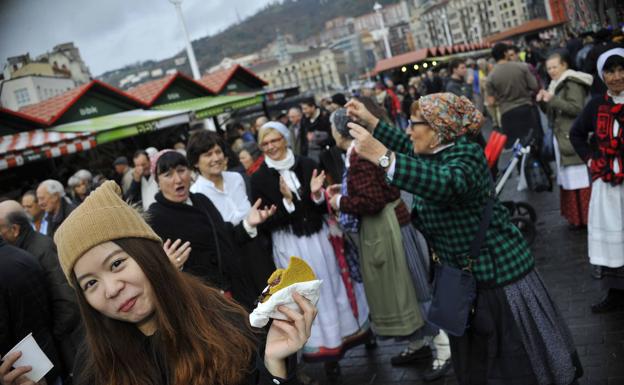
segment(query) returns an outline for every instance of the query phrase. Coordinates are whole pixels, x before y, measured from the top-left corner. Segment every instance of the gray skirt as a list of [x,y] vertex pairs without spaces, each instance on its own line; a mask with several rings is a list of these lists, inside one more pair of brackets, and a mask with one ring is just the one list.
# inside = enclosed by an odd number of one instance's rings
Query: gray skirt
[[535,376],[540,385],[552,384],[559,385],[567,385],[573,382],[582,371],[570,331],[537,271],[534,270],[520,280],[503,288],[514,319],[520,333],[521,339],[526,350]]

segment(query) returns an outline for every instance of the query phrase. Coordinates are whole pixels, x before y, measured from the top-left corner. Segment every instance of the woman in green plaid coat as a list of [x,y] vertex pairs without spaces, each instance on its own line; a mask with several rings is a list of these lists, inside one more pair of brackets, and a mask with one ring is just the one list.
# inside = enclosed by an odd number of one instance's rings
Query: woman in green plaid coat
[[[430,247],[443,264],[458,268],[466,267],[470,243],[476,235],[483,210],[493,187],[489,170],[481,147],[469,139],[479,131],[484,117],[467,98],[439,92],[422,97],[412,105],[408,134],[377,119],[359,101],[350,101],[347,106],[351,117],[359,123],[374,130],[372,135],[358,124],[350,123],[351,135],[357,140],[356,149],[361,156],[385,169],[388,181],[401,189],[414,193],[412,217],[415,225],[425,235]],[[562,385],[574,384],[583,373],[569,330],[535,269],[532,255],[520,232],[511,224],[508,212],[497,199],[479,258],[473,262],[472,271],[477,283],[477,297],[469,327],[462,337],[450,337],[453,365],[460,384],[511,385],[515,384]]]

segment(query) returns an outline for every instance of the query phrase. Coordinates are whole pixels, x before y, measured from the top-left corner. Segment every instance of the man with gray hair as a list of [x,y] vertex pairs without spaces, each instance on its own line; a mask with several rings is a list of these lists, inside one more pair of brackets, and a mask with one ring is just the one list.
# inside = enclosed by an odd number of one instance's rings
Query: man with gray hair
[[9,244],[24,250],[35,257],[43,269],[45,281],[44,285],[51,301],[52,319],[51,331],[58,352],[59,352],[64,365],[64,377],[68,376],[73,367],[75,356],[82,337],[80,327],[80,315],[73,291],[69,286],[60,266],[55,244],[51,238],[39,233],[32,228],[29,218],[25,211],[17,201],[7,200],[0,203],[0,236]]
[[52,237],[58,228],[65,219],[76,207],[70,200],[65,197],[65,191],[63,186],[58,180],[49,179],[42,182],[38,187],[36,191],[37,198],[40,206],[46,213],[45,218],[48,223],[47,234],[48,236]]

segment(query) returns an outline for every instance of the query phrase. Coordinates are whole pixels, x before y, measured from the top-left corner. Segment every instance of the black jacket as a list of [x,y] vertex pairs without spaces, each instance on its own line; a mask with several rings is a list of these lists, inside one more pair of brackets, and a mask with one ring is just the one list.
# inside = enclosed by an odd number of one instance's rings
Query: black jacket
[[60,266],[56,247],[52,239],[35,231],[30,227],[21,229],[15,245],[31,254],[36,258],[43,270],[45,277],[45,286],[50,296],[52,317],[52,332],[66,369],[71,369],[74,363],[74,359],[82,339],[81,318],[75,295],[68,283],[62,271]]
[[260,197],[265,205],[275,204],[277,208],[277,212],[260,226],[265,231],[289,230],[298,236],[306,236],[316,233],[322,228],[323,222],[322,216],[327,210],[325,204],[316,205],[311,198],[310,183],[312,175],[314,169],[318,169],[317,163],[308,158],[295,156],[295,163],[292,169],[299,179],[301,186],[299,193],[300,201],[293,195],[293,202],[296,208],[293,213],[288,213],[282,202],[283,197],[279,189],[279,171],[269,168],[265,162],[251,178],[252,203]]
[[0,354],[4,355],[16,344],[31,332],[34,338],[51,361],[56,366],[45,376],[50,384],[60,374],[59,369],[61,364],[52,333],[52,320],[51,305],[47,288],[45,284],[45,274],[33,256],[18,248],[9,245],[0,237]]
[[151,205],[147,214],[147,220],[157,234],[163,239],[189,241],[192,249],[190,256],[184,266],[184,271],[200,277],[205,281],[224,290],[231,290],[235,298],[244,306],[250,308],[259,294],[252,290],[243,278],[241,263],[241,252],[238,245],[251,240],[242,223],[236,226],[228,222],[224,222],[218,210],[210,200],[202,194],[189,193],[193,206],[183,203],[177,203],[169,201],[160,192],[155,196],[156,202]]
[[319,147],[324,148],[335,144],[331,132],[331,124],[329,120],[329,114],[321,109],[319,116],[312,123],[311,119],[304,116],[301,122],[301,130],[300,139],[302,136],[306,143],[306,152],[304,152],[302,148],[302,154],[307,154],[307,149],[308,151],[310,145],[307,141],[307,133],[310,132],[315,132],[315,131],[324,133],[327,138],[315,144]]
[[52,218],[48,213],[46,216],[48,222],[47,233],[48,236],[53,237],[56,231],[62,223],[76,207],[69,199],[65,197],[61,197],[61,206],[58,212]]

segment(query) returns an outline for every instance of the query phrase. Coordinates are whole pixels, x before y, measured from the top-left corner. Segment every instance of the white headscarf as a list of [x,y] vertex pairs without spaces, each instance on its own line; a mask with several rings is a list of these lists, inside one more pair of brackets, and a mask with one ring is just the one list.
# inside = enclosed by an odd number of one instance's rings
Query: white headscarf
[[600,55],[597,61],[597,71],[600,78],[604,81],[603,72],[603,68],[607,60],[608,59],[612,56],[619,56],[624,57],[624,48],[614,48],[607,51],[606,51]]
[[260,131],[261,131],[267,128],[271,128],[276,130],[285,138],[287,143],[290,148],[292,144],[291,141],[290,132],[288,128],[283,124],[281,122],[275,121],[269,121],[261,126]]

